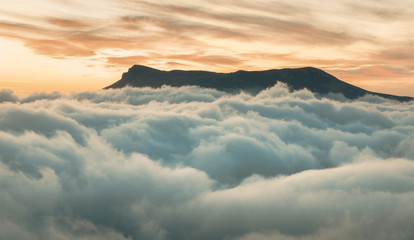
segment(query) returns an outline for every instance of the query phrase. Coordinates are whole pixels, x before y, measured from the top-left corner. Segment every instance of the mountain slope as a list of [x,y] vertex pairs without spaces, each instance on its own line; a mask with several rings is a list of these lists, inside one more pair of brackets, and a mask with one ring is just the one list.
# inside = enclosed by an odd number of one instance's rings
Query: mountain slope
[[371,92],[344,82],[329,74],[319,69],[310,67],[293,69],[275,69],[263,71],[240,71],[229,73],[219,73],[204,71],[184,71],[180,70],[164,71],[140,65],[135,65],[123,74],[121,79],[113,84],[104,89],[115,88],[120,88],[128,86],[135,87],[150,87],[157,88],[166,85],[177,87],[190,85],[216,89],[225,91],[236,92],[242,90],[255,94],[265,89],[274,85],[279,81],[285,83],[292,89],[297,90],[306,88],[315,93],[323,94],[334,93],[342,93],[345,97],[353,99],[364,96],[366,93],[400,101],[409,101],[414,99],[412,98]]

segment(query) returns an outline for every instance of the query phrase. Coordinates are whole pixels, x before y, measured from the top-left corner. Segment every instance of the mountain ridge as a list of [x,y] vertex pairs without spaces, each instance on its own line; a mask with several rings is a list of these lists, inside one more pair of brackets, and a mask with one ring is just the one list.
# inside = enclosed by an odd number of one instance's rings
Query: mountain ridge
[[334,76],[320,69],[312,67],[295,68],[273,69],[261,71],[250,71],[240,70],[235,72],[225,73],[220,73],[196,70],[175,70],[165,71],[141,65],[134,65],[126,72],[122,74],[122,78],[118,81],[104,88],[104,89],[128,87],[147,87],[158,88],[167,85],[175,87],[188,86],[197,86],[216,89],[222,91],[235,92],[243,90],[252,94],[256,94],[261,91],[269,87],[273,86],[278,82],[282,82],[287,84],[291,90],[299,90],[305,88],[315,93],[323,95],[331,93],[342,93],[346,98],[355,99],[368,94],[396,100],[403,102],[413,100],[413,97],[403,96],[399,96],[368,91],[340,80]]

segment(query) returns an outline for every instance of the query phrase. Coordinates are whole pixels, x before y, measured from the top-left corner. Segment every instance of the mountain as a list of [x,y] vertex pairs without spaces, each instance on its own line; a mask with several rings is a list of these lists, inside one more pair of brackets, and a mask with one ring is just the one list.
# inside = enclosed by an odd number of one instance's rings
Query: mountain
[[116,88],[120,88],[128,86],[135,87],[147,87],[158,88],[164,85],[177,87],[190,85],[216,89],[224,91],[237,92],[241,90],[254,94],[274,85],[279,81],[285,83],[293,90],[307,89],[317,94],[342,93],[346,98],[353,99],[364,96],[366,94],[370,94],[400,101],[409,101],[414,99],[410,97],[397,96],[372,92],[365,90],[342,81],[320,69],[310,67],[291,69],[275,69],[263,71],[240,71],[229,73],[219,73],[204,71],[186,71],[180,70],[164,71],[140,65],[134,65],[125,73],[123,73],[121,80],[103,89]]

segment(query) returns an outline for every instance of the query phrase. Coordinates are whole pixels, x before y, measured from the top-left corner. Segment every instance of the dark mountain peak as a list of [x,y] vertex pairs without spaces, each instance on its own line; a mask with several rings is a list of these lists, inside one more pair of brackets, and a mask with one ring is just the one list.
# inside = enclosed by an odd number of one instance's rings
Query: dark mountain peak
[[164,85],[176,87],[185,86],[197,86],[216,89],[222,91],[237,92],[242,90],[250,93],[255,94],[267,88],[274,86],[277,82],[281,82],[285,83],[293,90],[307,89],[315,93],[320,94],[339,93],[348,98],[353,99],[364,96],[366,94],[370,94],[401,101],[409,101],[414,99],[410,97],[403,97],[371,92],[365,90],[342,81],[330,74],[320,69],[312,67],[297,68],[275,69],[260,71],[247,71],[241,70],[229,73],[219,73],[204,71],[189,71],[179,70],[165,71],[141,65],[134,65],[127,72],[122,75],[122,79],[104,89],[113,88],[120,88],[128,86],[135,87],[149,87],[158,88]]
[[[296,71],[311,72],[317,72],[321,73],[322,72],[327,74],[329,74],[324,71],[320,69],[314,67],[308,66],[309,67],[295,68],[284,68],[284,69],[292,71],[292,70]],[[275,70],[280,70],[278,69],[272,69]]]
[[130,69],[129,67],[129,71],[162,71],[160,70],[146,66],[142,65],[133,65]]
[[164,71],[149,67],[141,65],[134,65],[130,68],[129,68],[127,73],[123,73],[129,75],[141,75],[156,74],[160,72],[164,72]]

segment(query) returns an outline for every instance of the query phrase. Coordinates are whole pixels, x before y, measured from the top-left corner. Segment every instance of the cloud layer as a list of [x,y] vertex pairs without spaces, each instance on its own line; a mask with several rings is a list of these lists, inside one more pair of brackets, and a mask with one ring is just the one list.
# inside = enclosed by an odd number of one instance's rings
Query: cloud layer
[[192,87],[151,89],[147,88],[110,90],[62,95],[58,93],[39,93],[21,98],[6,90],[0,92],[0,182],[0,239],[255,239],[412,239],[414,235],[412,224],[414,220],[414,150],[414,106],[412,102],[401,103],[370,96],[353,101],[346,101],[340,96],[320,98],[305,90],[290,93],[283,85],[277,85],[254,96],[242,93],[233,95],[214,90]]

